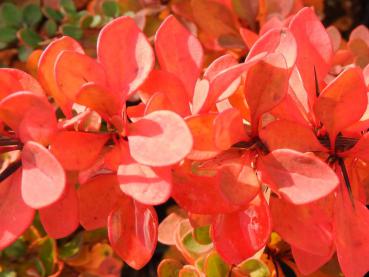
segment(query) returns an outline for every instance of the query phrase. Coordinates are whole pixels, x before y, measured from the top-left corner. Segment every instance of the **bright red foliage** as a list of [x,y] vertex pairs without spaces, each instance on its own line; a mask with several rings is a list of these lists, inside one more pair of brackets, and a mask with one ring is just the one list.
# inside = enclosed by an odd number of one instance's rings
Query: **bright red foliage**
[[[37,209],[45,230],[51,237],[60,238],[70,235],[80,225],[89,230],[107,226],[111,245],[119,256],[131,267],[139,270],[152,258],[158,239],[164,244],[175,245],[192,264],[201,254],[207,254],[206,265],[215,257],[214,248],[227,263],[239,264],[264,248],[273,229],[289,244],[298,268],[303,274],[310,274],[331,259],[335,252],[345,277],[360,277],[368,271],[369,245],[368,241],[369,211],[365,206],[369,201],[366,195],[369,157],[368,66],[362,71],[358,58],[346,63],[339,52],[340,39],[332,28],[326,31],[312,9],[306,7],[283,21],[275,18],[262,23],[259,35],[243,28],[240,35],[227,1],[219,1],[208,11],[217,14],[224,8],[228,11],[215,21],[223,28],[217,29],[194,13],[200,29],[198,38],[172,15],[165,19],[155,35],[154,47],[130,17],[119,17],[103,27],[98,38],[96,58],[88,56],[77,42],[68,37],[57,38],[42,53],[38,67],[38,80],[19,70],[0,69],[0,153],[16,150],[16,161],[1,173],[0,194],[0,250],[14,242],[30,225]],[[219,55],[209,64],[203,46],[217,51],[225,34],[237,40],[243,38],[249,51],[243,62],[238,62],[239,57],[230,53]],[[171,214],[159,225],[154,205],[164,204],[171,196],[184,211],[179,214]],[[211,242],[207,244],[198,243],[198,253],[185,247],[203,226],[210,235]],[[354,56],[356,41],[369,39],[363,29],[358,29],[351,35],[348,47]],[[194,266],[181,268],[180,274],[199,274]],[[287,5],[276,6],[285,17],[292,8]],[[201,1],[189,1],[199,9],[205,9]],[[139,99],[141,103],[135,106],[127,105],[127,101]],[[270,9],[275,1],[267,1]]]

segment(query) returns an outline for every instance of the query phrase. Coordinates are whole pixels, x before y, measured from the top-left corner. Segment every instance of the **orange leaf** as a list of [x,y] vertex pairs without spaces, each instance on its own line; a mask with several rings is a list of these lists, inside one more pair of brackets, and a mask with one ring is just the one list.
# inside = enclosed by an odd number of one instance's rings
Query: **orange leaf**
[[75,51],[79,53],[84,53],[82,48],[77,41],[69,37],[63,37],[53,41],[49,45],[44,51],[41,56],[39,60],[38,79],[43,87],[47,93],[53,97],[55,101],[61,108],[67,117],[72,117],[71,109],[72,103],[60,90],[59,86],[57,84],[56,79],[54,73],[54,67],[58,56],[62,51],[67,50]]
[[88,56],[74,51],[62,51],[58,56],[54,69],[55,69],[55,77],[61,93],[67,97],[70,101],[75,101],[76,96],[83,85],[90,82],[94,82],[101,85],[106,85],[106,79],[104,70],[100,64],[96,61]]
[[110,90],[96,83],[90,82],[84,84],[76,95],[75,98],[76,103],[83,105],[95,111],[107,119],[115,115],[121,115],[122,110],[124,105],[124,99],[120,97],[115,94]]
[[241,114],[238,110],[234,108],[230,108],[218,114],[213,123],[214,127],[214,138],[215,144],[218,149],[225,150],[229,149],[232,145],[240,141],[245,141],[249,140],[244,127],[242,118]]

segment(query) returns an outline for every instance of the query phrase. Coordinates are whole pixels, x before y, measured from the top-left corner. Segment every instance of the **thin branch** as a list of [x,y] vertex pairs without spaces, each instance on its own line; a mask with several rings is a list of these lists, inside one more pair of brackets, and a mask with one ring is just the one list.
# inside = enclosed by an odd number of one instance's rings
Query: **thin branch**
[[343,175],[346,187],[349,193],[350,199],[352,203],[353,208],[355,208],[355,205],[352,190],[348,174],[344,161],[341,157],[338,157],[338,162],[342,172],[342,176]]
[[22,164],[20,160],[17,161],[9,165],[4,171],[0,173],[0,182],[4,181],[7,178],[11,175],[19,168],[20,168],[21,164]]

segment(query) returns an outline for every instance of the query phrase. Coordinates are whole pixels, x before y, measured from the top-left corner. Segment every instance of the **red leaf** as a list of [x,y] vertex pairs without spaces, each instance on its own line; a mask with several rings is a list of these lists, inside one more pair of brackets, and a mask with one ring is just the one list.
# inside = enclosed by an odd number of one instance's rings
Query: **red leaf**
[[349,150],[339,154],[341,155],[339,156],[346,157],[353,157],[361,159],[365,161],[369,162],[369,133],[365,133],[354,146]]
[[369,265],[368,261],[369,253],[369,235],[368,231],[369,227],[369,211],[365,205],[354,199],[354,208],[347,192],[343,192],[337,195],[334,217],[334,233],[338,259],[342,270],[345,276],[349,277],[364,276],[369,270]]
[[83,105],[97,112],[103,117],[107,119],[115,115],[121,115],[122,110],[124,105],[124,99],[118,96],[110,90],[105,88],[97,83],[90,82],[83,85],[77,94],[75,98],[76,103]]
[[21,175],[20,171],[18,171],[0,183],[0,250],[2,250],[16,241],[31,224],[35,213],[34,209],[26,205],[22,199],[21,192]]
[[66,178],[65,173],[62,167],[55,157],[45,148],[41,145],[35,142],[27,142],[24,147],[22,153],[22,164],[23,168],[22,175],[22,197],[26,204],[33,208],[38,209],[49,206],[59,200],[62,196],[65,190],[66,184]]
[[44,145],[48,145],[52,137],[57,130],[57,122],[54,109],[50,104],[46,102],[38,106],[34,106],[27,110],[28,111],[23,111],[24,117],[19,125],[19,137],[22,142],[35,141],[39,143]]
[[[48,110],[53,109],[47,101],[46,97],[37,96],[31,92],[27,91],[19,91],[8,96],[3,99],[0,103],[0,119],[10,127],[14,131],[19,134],[19,127],[27,112],[34,108],[42,110]],[[38,121],[35,119],[30,119],[30,121]],[[52,122],[53,118],[50,118],[51,123]]]
[[93,82],[102,85],[106,85],[106,79],[105,72],[102,66],[95,60],[84,54],[79,53],[74,51],[62,51],[58,56],[54,69],[55,71],[55,78],[58,85],[61,93],[67,97],[70,101],[75,101],[76,96],[83,85],[89,82]]
[[246,205],[253,199],[254,199],[260,190],[260,186],[259,181],[255,173],[254,169],[250,167],[249,162],[245,162],[245,157],[242,157],[242,159],[230,160],[226,160],[219,168],[218,174],[219,186],[221,191],[226,199],[233,205],[237,205],[242,206]]
[[41,222],[45,230],[50,237],[57,239],[65,237],[73,233],[77,229],[79,225],[78,202],[77,195],[73,185],[68,185],[65,195],[61,199],[49,206],[45,208],[39,210]]
[[315,104],[314,109],[315,113],[329,133],[331,144],[331,148],[334,149],[335,140],[338,133],[345,128],[359,120],[365,111],[368,103],[367,94],[367,90],[361,69],[356,67],[357,68],[350,68],[344,71],[323,90]]
[[209,111],[214,104],[218,101],[224,100],[229,97],[236,92],[239,85],[239,77],[263,57],[265,56],[265,52],[261,54],[256,56],[244,63],[234,65],[218,73],[211,81],[209,90],[205,100],[203,100],[202,108],[197,110],[203,113]]
[[167,180],[170,179],[170,168],[160,169],[162,168],[157,169],[147,166],[136,163],[134,163],[127,165],[121,165],[118,170],[118,174],[120,174],[119,180],[121,185],[120,186],[122,191],[136,200],[143,204],[150,205],[158,205],[164,203],[169,199],[171,192],[171,183]]
[[324,197],[336,189],[339,182],[338,178],[332,169],[325,163],[315,156],[298,152],[293,150],[283,149],[278,149],[261,158],[258,167],[262,175],[262,180],[275,192],[279,194],[291,203],[298,204],[306,204]]
[[164,203],[169,199],[172,190],[171,177],[171,169],[168,167],[162,167],[156,168],[140,164],[134,161],[129,155],[128,149],[125,150],[122,163],[118,169],[118,180],[122,191],[134,199],[143,204],[150,205],[156,205]]
[[80,224],[87,230],[92,230],[107,226],[107,219],[114,206],[124,194],[119,189],[118,179],[116,175],[109,174],[105,175],[99,175],[82,184],[77,192],[78,198],[80,217]]
[[311,128],[301,124],[286,120],[276,120],[269,124],[258,132],[262,140],[266,145],[270,151],[283,148],[290,149],[302,152],[327,151],[327,149],[321,145]]
[[128,197],[121,200],[111,213],[108,220],[108,228],[109,240],[116,253],[130,266],[137,270],[141,269],[151,258],[154,252],[157,243],[158,231],[158,221],[156,213],[152,207],[143,205]]
[[185,122],[179,115],[173,112],[163,110],[153,112],[129,126],[128,140],[131,156],[139,163],[150,166],[165,166],[172,165],[184,159],[191,150],[193,143],[192,135]]
[[325,256],[332,255],[333,247],[333,237],[331,223],[332,223],[333,201],[329,198],[322,199],[317,202],[313,202],[309,204],[299,205],[292,204],[282,199],[278,199],[273,196],[270,200],[270,206],[273,223],[273,227],[276,232],[280,234],[283,239],[293,246],[312,255],[318,255]]
[[245,83],[245,96],[251,112],[251,122],[254,134],[256,133],[260,116],[264,113],[269,111],[280,103],[287,94],[288,86],[289,72],[284,57],[279,54],[270,54],[249,68]]
[[61,131],[55,135],[51,143],[50,148],[51,151],[59,161],[66,170],[82,170],[86,169],[94,163],[97,159],[104,145],[109,138],[107,135],[101,134],[86,133],[70,131]]
[[268,53],[276,53],[280,54],[284,56],[286,62],[287,68],[291,69],[295,65],[297,54],[297,48],[296,41],[292,33],[286,29],[274,28],[269,31],[261,36],[255,43],[252,48],[251,48],[246,60],[251,60],[249,59],[255,56],[264,52]]
[[243,120],[241,114],[238,110],[234,108],[230,108],[218,114],[213,123],[214,125],[214,138],[216,147],[222,150],[226,150],[230,148],[234,144],[242,140],[246,141],[249,139],[246,133],[246,131],[243,125]]
[[230,67],[238,64],[237,59],[233,56],[230,54],[226,54],[222,56],[221,56],[213,61],[206,69],[204,73],[203,78],[209,80],[210,82],[214,80],[214,79],[218,74],[224,70],[226,70]]
[[291,246],[292,254],[298,269],[303,275],[309,275],[315,272],[316,271],[329,261],[334,253],[334,249],[333,246],[331,252],[326,255],[318,255],[310,253],[295,247]]
[[43,90],[37,80],[30,75],[22,71],[17,69],[7,68],[0,68],[0,100],[5,97],[12,93],[19,91],[26,90],[40,96],[44,95]]
[[190,114],[190,110],[189,105],[190,100],[187,94],[184,86],[181,80],[175,75],[165,71],[159,70],[153,70],[148,77],[143,85],[140,87],[139,94],[143,102],[147,103],[151,96],[155,94],[160,93],[165,95],[167,100],[170,104],[170,109],[176,112],[180,115],[184,117]]
[[254,255],[259,250],[267,244],[271,230],[271,223],[268,205],[265,200],[260,198],[261,196],[257,196],[249,205],[245,210],[240,211],[228,214],[219,214],[214,220],[212,226],[212,236],[215,247],[217,251],[227,263],[233,264],[237,264]]
[[202,68],[203,58],[203,50],[200,43],[186,28],[182,26],[174,16],[168,16],[161,25],[156,33],[155,42],[155,48],[159,63],[162,69],[175,75],[179,76],[186,88],[189,98],[193,99],[193,93],[196,81],[200,74]]
[[43,87],[47,93],[53,97],[56,102],[61,108],[67,117],[72,117],[71,109],[72,103],[61,91],[56,81],[54,73],[54,67],[58,56],[62,51],[66,50],[70,50],[75,51],[79,53],[84,53],[81,47],[78,42],[71,38],[65,36],[50,43],[48,47],[44,50],[39,60],[38,75],[38,79]]
[[311,8],[302,8],[292,19],[290,23],[289,28],[296,40],[298,52],[296,64],[302,78],[304,86],[307,92],[309,107],[312,108],[316,97],[314,67],[316,71],[318,84],[322,81],[327,74],[330,68],[333,55],[332,44],[328,34],[319,19]]
[[[251,170],[239,160],[229,162],[228,164],[220,160],[214,159],[214,166],[206,167],[207,162],[202,163],[186,161],[183,165],[174,169],[173,176],[173,187],[172,196],[180,206],[191,213],[204,214],[228,213],[240,209],[240,205],[247,204],[255,195],[259,189],[255,173]],[[222,167],[218,166],[224,164]],[[237,195],[232,194],[237,193]]]
[[135,91],[145,80],[154,66],[155,60],[154,53],[146,37],[136,25],[133,19],[127,16],[116,19],[107,24],[100,32],[98,40],[97,51],[97,56],[99,61],[105,70],[109,87],[116,93],[124,98],[129,94]]

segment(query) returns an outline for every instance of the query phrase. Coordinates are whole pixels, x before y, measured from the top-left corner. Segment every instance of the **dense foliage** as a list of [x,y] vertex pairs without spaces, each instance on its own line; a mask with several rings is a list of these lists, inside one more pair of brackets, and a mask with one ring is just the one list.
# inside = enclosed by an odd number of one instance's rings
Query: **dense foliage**
[[[325,29],[312,8],[304,7],[302,1],[174,1],[170,8],[176,16],[161,11],[152,41],[147,38],[142,17],[123,16],[112,20],[102,28],[97,38],[96,55],[86,52],[79,42],[70,36],[57,37],[39,54],[30,56],[28,66],[35,76],[14,68],[0,68],[0,150],[3,156],[0,190],[0,255],[8,260],[23,255],[27,246],[32,258],[17,272],[23,276],[59,276],[66,265],[100,276],[117,276],[122,265],[113,252],[132,268],[141,269],[150,261],[158,242],[172,247],[158,267],[158,276],[264,276],[285,274],[285,266],[299,274],[308,275],[317,271],[326,276],[362,277],[369,269],[369,212],[366,206],[369,195],[369,133],[368,89],[369,81],[369,31],[365,26],[356,27],[346,43],[335,26]],[[154,206],[168,202],[172,197],[177,204],[160,224]],[[106,241],[105,227],[110,245]],[[94,258],[86,258],[89,252]]]

